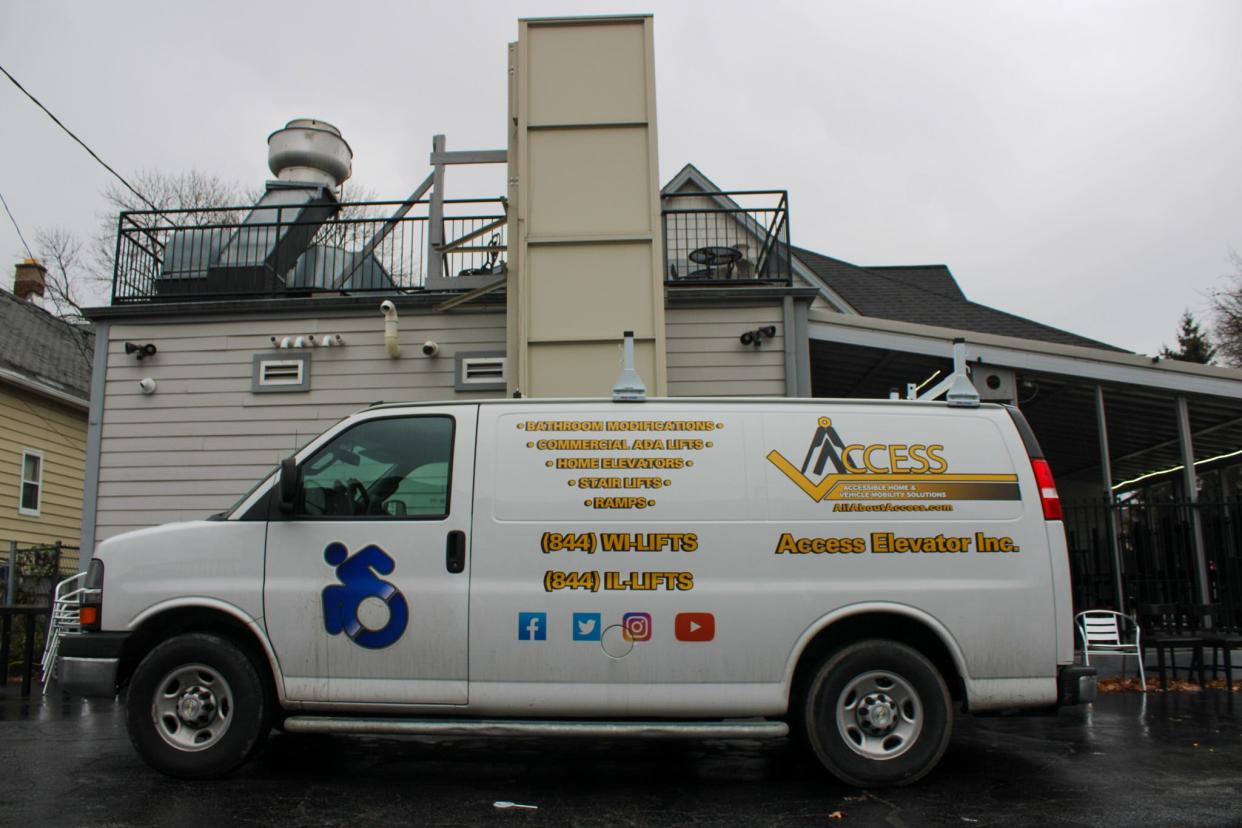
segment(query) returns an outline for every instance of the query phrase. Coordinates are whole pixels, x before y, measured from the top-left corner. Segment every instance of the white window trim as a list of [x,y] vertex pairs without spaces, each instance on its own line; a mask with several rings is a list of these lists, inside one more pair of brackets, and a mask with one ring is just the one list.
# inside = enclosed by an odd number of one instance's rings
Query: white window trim
[[[23,449],[19,469],[19,485],[17,495],[18,514],[26,516],[37,517],[41,515],[44,471],[44,453],[31,449]],[[25,485],[29,483],[37,484],[36,507],[32,510],[22,506]],[[25,474],[27,457],[36,457],[38,461],[38,470],[39,474],[37,480],[27,480]]]

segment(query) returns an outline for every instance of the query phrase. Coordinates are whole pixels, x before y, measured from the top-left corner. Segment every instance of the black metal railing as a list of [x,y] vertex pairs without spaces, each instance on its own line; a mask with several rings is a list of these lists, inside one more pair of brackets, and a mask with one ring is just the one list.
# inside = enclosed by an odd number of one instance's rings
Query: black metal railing
[[718,284],[759,283],[789,284],[792,278],[787,193],[783,191],[732,191],[701,193],[677,193],[662,196],[662,214],[665,245],[665,279],[672,284]]
[[57,582],[79,571],[79,548],[58,542],[50,544],[35,544],[4,540],[0,544],[0,669],[0,687],[6,685],[14,672],[21,676],[21,696],[29,696],[35,681],[36,653],[43,652]]
[[433,278],[441,288],[459,276],[504,275],[507,256],[506,225],[503,199],[445,199],[441,241],[431,247],[430,202],[377,201],[345,203],[323,202],[245,207],[124,212],[118,222],[112,300],[114,304],[206,298],[300,295],[321,292],[404,292],[424,289]]
[[[1225,623],[1232,627],[1242,626],[1242,498],[1195,502],[1182,501],[1106,503],[1101,501],[1066,504],[1065,523],[1071,566],[1075,610],[1117,607],[1117,580],[1112,538],[1115,534],[1121,565],[1120,581],[1128,613],[1148,604],[1175,604],[1190,606],[1201,604],[1195,548],[1193,515],[1197,511],[1202,533],[1210,603],[1222,605]],[[1115,530],[1110,530],[1109,521],[1115,521]]]

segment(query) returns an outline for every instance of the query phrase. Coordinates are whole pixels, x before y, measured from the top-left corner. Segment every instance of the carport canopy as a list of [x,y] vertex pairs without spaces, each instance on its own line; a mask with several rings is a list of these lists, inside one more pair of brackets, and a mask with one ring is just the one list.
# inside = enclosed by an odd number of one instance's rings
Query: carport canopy
[[887,397],[894,388],[904,395],[907,384],[942,378],[952,372],[952,342],[959,337],[967,341],[967,361],[972,365],[1009,369],[1015,373],[1018,406],[1032,426],[1059,482],[1094,485],[1096,494],[1105,495],[1105,478],[1114,490],[1152,473],[1177,471],[1189,452],[1198,464],[1242,450],[1242,371],[1194,364],[1122,352],[985,334],[811,309],[808,319],[809,355],[812,391],[815,397]]

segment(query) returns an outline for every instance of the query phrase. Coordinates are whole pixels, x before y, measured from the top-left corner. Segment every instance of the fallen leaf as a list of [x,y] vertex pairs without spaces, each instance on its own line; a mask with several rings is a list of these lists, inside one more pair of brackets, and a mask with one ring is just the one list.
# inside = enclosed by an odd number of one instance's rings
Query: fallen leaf
[[845,812],[839,810],[833,812],[829,814],[827,818],[830,820],[841,820],[845,818],[846,814]]

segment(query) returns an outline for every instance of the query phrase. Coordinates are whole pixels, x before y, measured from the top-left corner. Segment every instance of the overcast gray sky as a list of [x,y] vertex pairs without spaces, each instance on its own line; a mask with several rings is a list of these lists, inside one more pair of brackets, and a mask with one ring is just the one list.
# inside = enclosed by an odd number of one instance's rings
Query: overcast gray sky
[[[404,197],[426,174],[432,133],[446,132],[450,148],[501,148],[504,144],[506,43],[516,38],[517,17],[642,11],[655,13],[661,179],[666,180],[689,160],[722,187],[789,189],[794,243],[858,264],[947,263],[971,299],[1144,353],[1171,342],[1181,310],[1206,311],[1208,290],[1223,285],[1229,248],[1242,249],[1242,2],[805,2],[512,2],[121,2],[101,3],[6,0],[0,6],[0,63],[122,174],[196,169],[256,187],[266,178],[266,136],[292,117],[319,117],[340,127],[355,152],[354,182],[384,198]],[[106,207],[99,193],[110,176],[0,76],[0,188],[29,240],[39,227],[58,225],[89,236]],[[503,191],[503,172],[450,172],[452,196],[494,196]],[[7,217],[0,216],[0,254],[12,260],[25,254]]]

